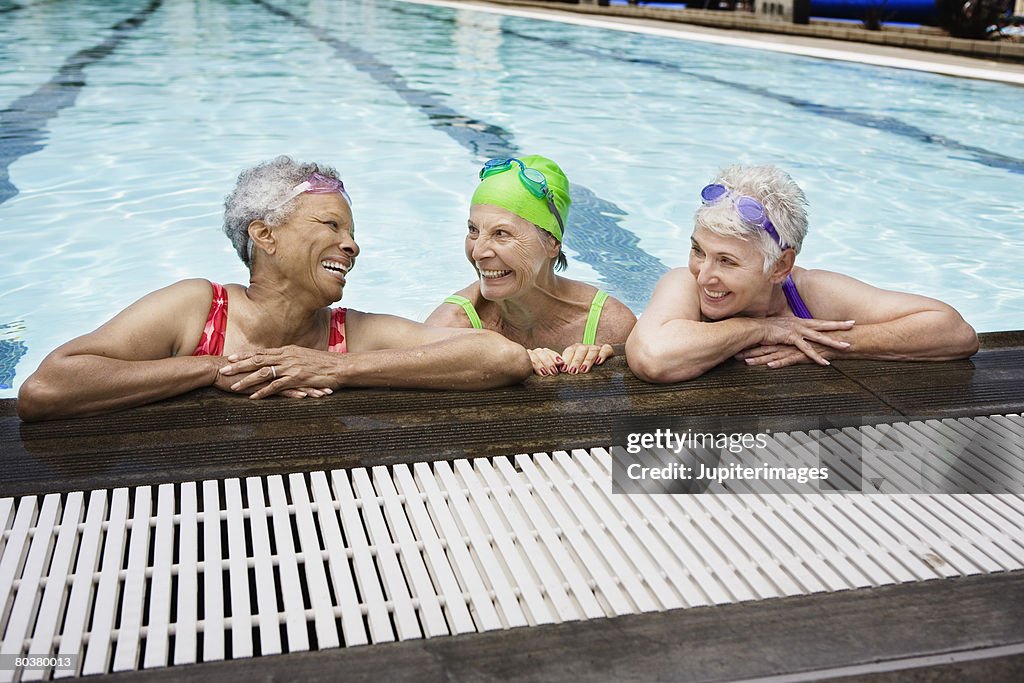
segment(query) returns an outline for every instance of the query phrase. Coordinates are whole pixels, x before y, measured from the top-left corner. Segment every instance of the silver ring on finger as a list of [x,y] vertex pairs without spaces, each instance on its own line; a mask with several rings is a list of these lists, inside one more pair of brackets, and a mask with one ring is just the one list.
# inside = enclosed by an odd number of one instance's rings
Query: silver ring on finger
[[277,367],[272,365],[271,368],[272,373],[275,380],[277,377],[276,368]]

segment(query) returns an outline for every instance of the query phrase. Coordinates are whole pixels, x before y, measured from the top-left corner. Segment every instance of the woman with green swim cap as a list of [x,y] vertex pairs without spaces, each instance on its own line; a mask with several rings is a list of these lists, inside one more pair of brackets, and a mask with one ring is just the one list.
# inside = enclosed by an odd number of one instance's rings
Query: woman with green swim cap
[[479,276],[473,283],[446,299],[426,320],[427,324],[448,327],[472,327],[493,330],[526,347],[537,375],[586,372],[613,355],[611,344],[624,343],[637,320],[634,314],[623,304],[590,284],[556,275],[568,265],[561,248],[571,203],[568,179],[556,163],[544,157],[533,155],[516,158],[491,159],[480,171],[480,182],[472,198],[465,247],[466,255]]

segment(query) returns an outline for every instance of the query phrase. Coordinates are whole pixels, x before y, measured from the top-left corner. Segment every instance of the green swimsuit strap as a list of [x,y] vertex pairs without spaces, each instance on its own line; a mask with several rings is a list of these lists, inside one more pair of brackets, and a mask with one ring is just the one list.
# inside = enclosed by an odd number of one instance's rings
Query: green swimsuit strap
[[586,345],[592,345],[595,343],[598,326],[603,307],[608,297],[608,293],[602,290],[598,290],[591,304],[590,311],[587,319],[582,343]]
[[460,295],[451,295],[444,300],[444,303],[450,303],[460,306],[465,312],[470,321],[473,328],[478,329],[482,329],[482,324],[478,314],[470,300]]
[[[591,304],[586,324],[582,343],[590,345],[594,344],[601,314],[605,303],[608,297],[608,293],[602,290],[598,290]],[[450,295],[443,302],[460,306],[464,310],[474,329],[482,329],[482,323],[471,301],[460,295]]]

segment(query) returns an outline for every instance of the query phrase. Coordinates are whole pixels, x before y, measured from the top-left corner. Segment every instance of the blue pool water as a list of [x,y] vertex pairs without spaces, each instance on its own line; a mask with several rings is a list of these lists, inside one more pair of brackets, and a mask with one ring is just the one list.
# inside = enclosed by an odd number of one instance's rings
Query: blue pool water
[[937,296],[955,305],[979,331],[1024,329],[1024,205],[1024,136],[1020,135],[1024,89],[1007,85],[388,0],[17,0],[0,0],[0,229],[4,245],[0,275],[0,398],[14,396],[18,385],[57,344],[94,328],[146,292],[189,276],[244,282],[246,273],[220,230],[221,203],[239,169],[280,153],[326,161],[339,167],[353,196],[363,255],[346,288],[346,305],[422,319],[446,295],[473,279],[461,249],[468,203],[482,159],[512,153],[543,152],[560,162],[573,181],[574,202],[566,240],[571,276],[600,284],[640,312],[661,273],[684,262],[697,192],[718,167],[735,161],[782,164],[804,186],[810,200],[811,230],[798,263],[842,271],[879,285]]

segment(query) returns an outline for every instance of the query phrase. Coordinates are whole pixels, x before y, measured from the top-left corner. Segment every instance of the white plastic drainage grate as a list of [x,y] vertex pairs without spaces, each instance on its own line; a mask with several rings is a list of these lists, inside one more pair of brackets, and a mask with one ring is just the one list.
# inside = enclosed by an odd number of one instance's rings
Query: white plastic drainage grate
[[[0,681],[43,679],[392,641],[1018,569],[1024,567],[1024,495],[946,495],[748,494],[627,496],[610,494],[611,453],[594,450],[308,473],[0,499],[0,654],[81,655],[78,670],[0,670]],[[983,421],[967,419],[907,424],[913,434],[983,429]],[[996,417],[988,426],[1024,434],[1020,416]]]

